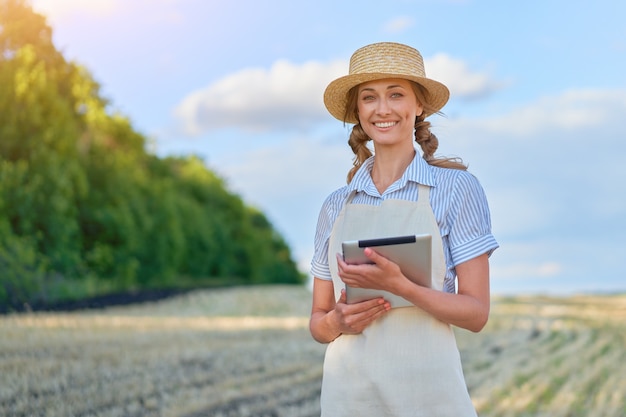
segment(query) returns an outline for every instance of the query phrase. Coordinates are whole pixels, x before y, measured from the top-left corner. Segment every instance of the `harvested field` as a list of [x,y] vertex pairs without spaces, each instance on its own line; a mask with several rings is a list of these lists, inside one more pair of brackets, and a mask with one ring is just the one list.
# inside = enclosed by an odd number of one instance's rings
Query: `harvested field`
[[[193,292],[163,301],[131,306],[66,313],[34,313],[0,316],[0,416],[269,416],[314,416],[319,414],[319,393],[324,347],[311,340],[307,328],[311,294],[304,288],[274,286]],[[458,330],[457,334],[469,388],[480,416],[624,417],[626,412],[626,296],[587,296],[565,298],[519,297],[494,299],[491,319],[486,329],[478,334]]]

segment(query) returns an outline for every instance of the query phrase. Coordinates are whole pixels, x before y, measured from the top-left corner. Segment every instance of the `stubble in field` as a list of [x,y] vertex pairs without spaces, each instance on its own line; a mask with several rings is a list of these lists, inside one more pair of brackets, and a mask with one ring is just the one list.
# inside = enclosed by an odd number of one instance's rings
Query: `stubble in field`
[[[311,293],[303,287],[270,286],[194,292],[165,301],[134,306],[68,313],[33,313],[0,317],[0,416],[290,416],[319,416],[319,394],[324,347],[313,341],[307,328]],[[481,416],[626,416],[626,352],[626,296],[495,299],[488,328],[478,334],[456,330],[470,394]]]

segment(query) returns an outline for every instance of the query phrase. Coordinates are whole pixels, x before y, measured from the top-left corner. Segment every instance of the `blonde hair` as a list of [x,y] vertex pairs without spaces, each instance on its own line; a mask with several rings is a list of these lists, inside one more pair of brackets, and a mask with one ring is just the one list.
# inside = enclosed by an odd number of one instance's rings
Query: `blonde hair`
[[[431,123],[425,120],[424,113],[440,113],[429,107],[426,97],[427,93],[425,89],[417,83],[410,81],[411,85],[418,102],[424,107],[424,112],[420,115],[416,117],[415,126],[415,140],[420,146],[423,152],[423,159],[429,164],[437,167],[466,170],[467,167],[460,158],[455,158],[435,157],[435,153],[438,147],[438,139],[430,130]],[[353,162],[353,166],[348,173],[347,178],[349,184],[360,167],[367,159],[373,155],[367,144],[371,139],[365,132],[359,122],[353,128],[349,138],[348,143],[355,155]],[[351,115],[358,120],[358,109],[357,105],[358,91],[358,85],[348,91],[347,104],[345,110],[344,121],[349,119]]]

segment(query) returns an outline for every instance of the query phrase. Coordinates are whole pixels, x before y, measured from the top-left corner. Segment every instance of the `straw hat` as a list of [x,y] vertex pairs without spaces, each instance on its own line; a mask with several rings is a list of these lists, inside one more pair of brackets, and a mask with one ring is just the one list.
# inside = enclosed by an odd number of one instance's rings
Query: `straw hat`
[[365,82],[388,78],[399,78],[413,81],[423,86],[427,92],[426,101],[431,111],[426,111],[425,117],[439,110],[446,104],[449,97],[449,91],[446,86],[432,79],[426,78],[422,56],[419,51],[409,46],[397,43],[384,42],[368,45],[355,51],[350,60],[349,75],[341,77],[331,82],[327,87],[324,94],[324,103],[331,115],[341,121],[355,124],[359,122],[351,115],[344,115],[347,103],[347,93],[352,87]]

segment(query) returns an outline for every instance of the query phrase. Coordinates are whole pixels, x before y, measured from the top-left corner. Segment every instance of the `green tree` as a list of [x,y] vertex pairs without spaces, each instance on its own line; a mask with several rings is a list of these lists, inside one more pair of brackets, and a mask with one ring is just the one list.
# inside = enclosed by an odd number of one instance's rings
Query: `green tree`
[[65,60],[52,44],[52,30],[41,15],[34,13],[25,0],[0,0],[0,307],[55,299],[70,291],[76,296],[104,291],[227,283],[300,283],[303,279],[292,260],[288,246],[262,213],[247,206],[240,197],[228,191],[226,184],[197,157],[159,158],[145,151],[145,137],[136,131],[126,116],[109,112],[108,103],[100,94],[100,87],[85,68]]

